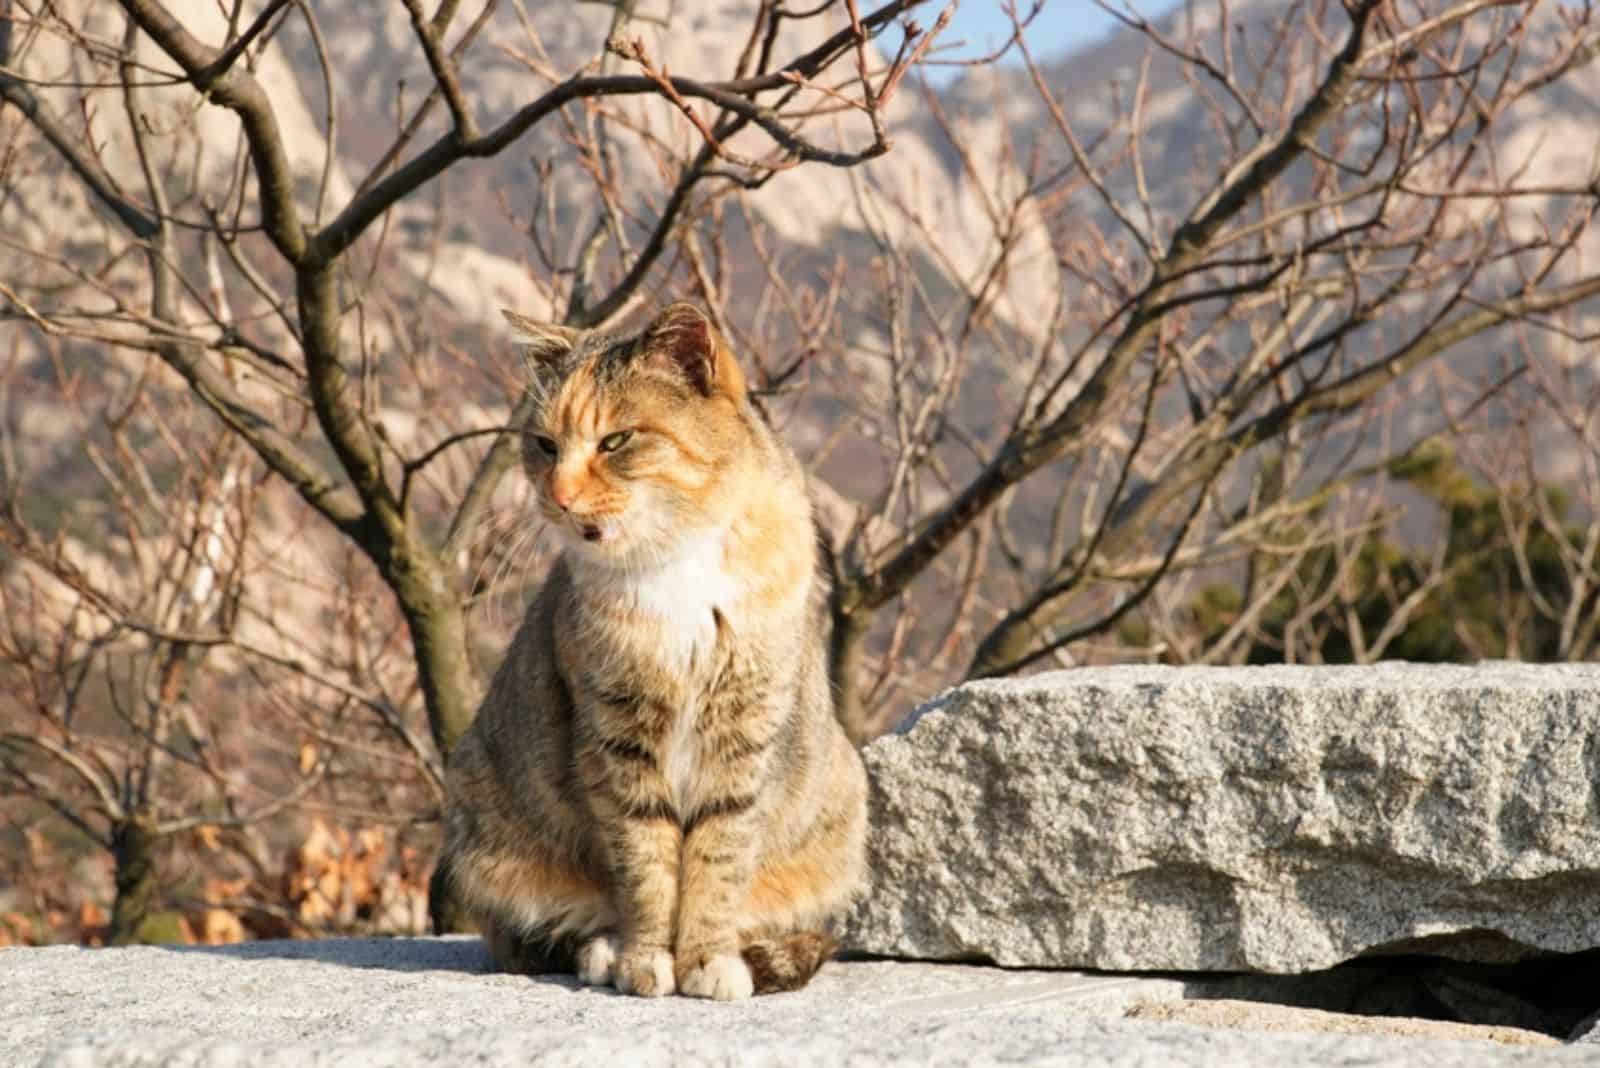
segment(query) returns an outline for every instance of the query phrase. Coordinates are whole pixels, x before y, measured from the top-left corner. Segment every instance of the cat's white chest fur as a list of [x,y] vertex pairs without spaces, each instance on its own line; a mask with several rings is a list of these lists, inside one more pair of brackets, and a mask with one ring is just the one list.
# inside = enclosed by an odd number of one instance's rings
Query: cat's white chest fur
[[650,655],[684,683],[684,702],[676,711],[661,751],[662,771],[672,791],[674,803],[682,810],[691,806],[699,794],[700,755],[696,719],[705,696],[699,687],[717,639],[716,611],[727,615],[739,594],[738,584],[726,569],[724,539],[720,533],[689,541],[670,559],[644,567],[633,567],[613,577],[609,590],[650,636]]
[[629,572],[624,583],[635,610],[658,625],[664,633],[663,653],[690,657],[701,648],[714,642],[716,630],[714,611],[718,609],[725,613],[737,595],[736,585],[726,568],[723,535],[694,538],[671,558],[658,564]]

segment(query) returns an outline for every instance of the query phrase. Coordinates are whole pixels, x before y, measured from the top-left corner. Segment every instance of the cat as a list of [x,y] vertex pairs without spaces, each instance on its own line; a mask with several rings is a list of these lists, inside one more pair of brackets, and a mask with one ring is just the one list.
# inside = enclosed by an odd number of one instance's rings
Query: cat
[[443,875],[482,932],[499,967],[516,972],[575,971],[580,982],[644,996],[679,994],[728,1000],[804,986],[836,948],[826,926],[863,887],[866,780],[862,761],[837,720],[826,668],[826,591],[803,469],[750,401],[741,369],[723,337],[697,307],[676,302],[632,338],[572,330],[506,313],[526,344],[535,409],[522,435],[523,462],[542,517],[563,548],[526,615],[471,726],[448,757]]

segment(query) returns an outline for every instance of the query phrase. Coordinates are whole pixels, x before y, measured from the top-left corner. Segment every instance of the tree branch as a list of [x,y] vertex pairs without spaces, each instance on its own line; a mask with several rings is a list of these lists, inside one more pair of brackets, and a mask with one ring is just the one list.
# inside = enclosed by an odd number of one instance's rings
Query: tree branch
[[839,594],[845,611],[874,610],[903,591],[918,574],[1013,485],[1045,465],[1061,458],[1101,413],[1119,382],[1163,320],[1154,310],[1171,282],[1193,269],[1224,225],[1303,153],[1315,133],[1334,116],[1349,86],[1353,83],[1365,33],[1381,0],[1365,0],[1353,10],[1351,33],[1315,92],[1280,135],[1262,142],[1235,164],[1176,231],[1162,256],[1152,267],[1152,276],[1130,312],[1128,322],[1092,374],[1062,412],[1044,424],[1023,426],[1005,442],[993,462],[968,483],[949,505],[923,525],[911,539],[880,564],[852,577]]
[[[396,203],[461,159],[493,157],[540,121],[567,104],[582,99],[612,96],[660,94],[663,88],[656,79],[641,74],[576,77],[559,84],[491,130],[477,138],[465,139],[454,129],[356,197],[316,236],[307,254],[311,265],[327,264],[353,243],[371,222]],[[792,75],[809,76],[822,68],[855,40],[855,30],[845,29],[773,74],[708,84],[683,77],[666,79],[680,96],[706,99],[790,141],[784,146],[800,157],[844,166],[859,162],[865,155],[833,152],[804,142],[781,125],[776,116],[749,98],[763,91],[792,88]],[[863,30],[871,35],[881,31],[892,19],[924,0],[893,0],[862,20]]]
[[12,63],[12,41],[15,24],[12,0],[4,0],[0,10],[0,98],[16,106],[102,204],[109,209],[130,232],[142,239],[153,237],[158,225],[154,218],[120,194],[95,160],[85,153],[59,122],[23,82],[5,69]]
[[13,732],[0,733],[0,743],[16,748],[31,747],[47,755],[62,765],[90,789],[107,818],[118,820],[124,818],[125,810],[116,797],[113,788],[80,757],[67,748],[42,736],[26,735]]
[[119,0],[123,8],[181,69],[204,96],[237,114],[243,126],[258,184],[264,230],[286,259],[297,265],[307,253],[307,239],[295,206],[293,174],[271,103],[254,75],[221,63],[226,54],[195,39],[158,0]]

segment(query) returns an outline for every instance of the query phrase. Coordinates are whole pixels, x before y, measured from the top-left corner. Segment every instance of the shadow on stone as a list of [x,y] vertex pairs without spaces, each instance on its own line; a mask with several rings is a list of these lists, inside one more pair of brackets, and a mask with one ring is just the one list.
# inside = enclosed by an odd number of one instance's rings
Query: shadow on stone
[[[480,938],[474,936],[442,938],[344,938],[320,940],[267,940],[220,946],[169,945],[162,947],[172,952],[208,954],[246,961],[277,959],[315,962],[350,968],[402,972],[457,972],[471,974],[493,974],[494,970],[489,953]],[[577,986],[573,976],[530,976],[531,980],[559,985]]]
[[1600,1007],[1600,992],[1593,980],[1600,963],[1600,950],[1576,954],[1550,955],[1503,964],[1472,963],[1414,954],[1366,957],[1321,971],[1297,975],[1186,976],[1186,998],[1248,1001],[1366,1016],[1403,1017],[1516,1028],[1539,1032],[1563,1040],[1573,1036],[1580,1024]]

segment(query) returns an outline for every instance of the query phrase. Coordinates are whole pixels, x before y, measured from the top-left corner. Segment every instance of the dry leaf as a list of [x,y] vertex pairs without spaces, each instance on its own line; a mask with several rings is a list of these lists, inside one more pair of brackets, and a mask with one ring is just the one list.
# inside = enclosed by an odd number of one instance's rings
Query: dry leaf
[[103,908],[93,901],[85,901],[80,904],[78,915],[78,924],[80,928],[86,929],[106,926],[109,921],[109,917]]
[[33,920],[21,912],[9,912],[0,916],[0,946],[31,945],[37,943],[37,932]]
[[233,944],[245,941],[247,937],[244,926],[237,916],[225,909],[213,908],[208,910],[202,915],[200,923],[202,941],[209,945]]

